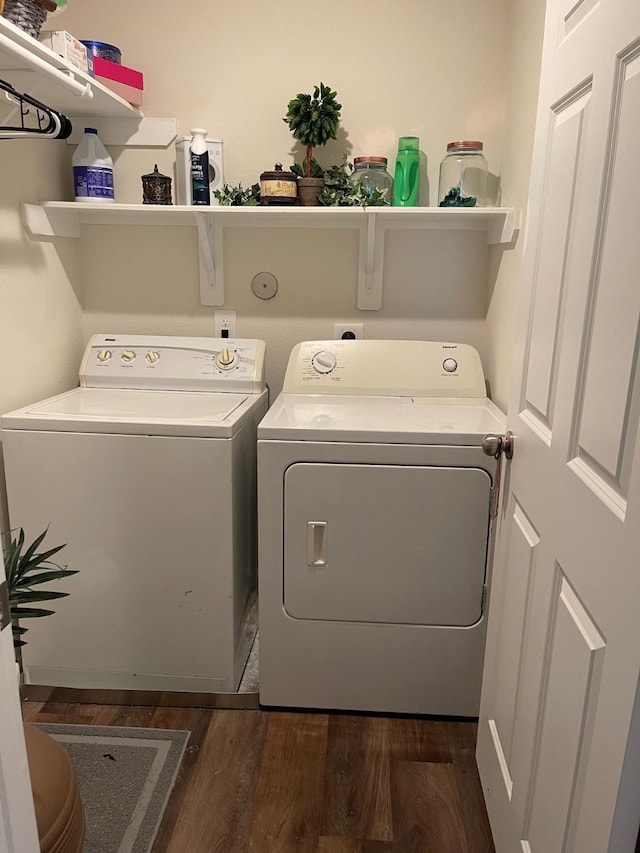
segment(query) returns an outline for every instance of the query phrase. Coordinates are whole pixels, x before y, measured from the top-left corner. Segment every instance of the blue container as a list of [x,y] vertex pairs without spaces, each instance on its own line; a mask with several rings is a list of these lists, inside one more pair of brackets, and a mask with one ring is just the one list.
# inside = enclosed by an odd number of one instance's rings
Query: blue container
[[86,47],[89,54],[100,57],[102,59],[113,62],[117,64],[121,64],[121,52],[119,48],[110,44],[99,41],[87,40],[81,40],[81,43]]

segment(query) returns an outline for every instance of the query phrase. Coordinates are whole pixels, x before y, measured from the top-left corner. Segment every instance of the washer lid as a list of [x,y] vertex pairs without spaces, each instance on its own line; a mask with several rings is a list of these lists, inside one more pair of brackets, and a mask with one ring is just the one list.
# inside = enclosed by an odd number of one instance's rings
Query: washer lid
[[228,438],[235,433],[240,423],[256,403],[266,397],[266,391],[260,394],[215,393],[84,388],[80,387],[3,415],[2,429],[16,429],[129,434],[216,437]]
[[281,393],[258,426],[258,438],[271,440],[372,442],[459,445],[479,445],[485,433],[505,432],[505,416],[489,399],[452,399],[430,398],[341,396]]

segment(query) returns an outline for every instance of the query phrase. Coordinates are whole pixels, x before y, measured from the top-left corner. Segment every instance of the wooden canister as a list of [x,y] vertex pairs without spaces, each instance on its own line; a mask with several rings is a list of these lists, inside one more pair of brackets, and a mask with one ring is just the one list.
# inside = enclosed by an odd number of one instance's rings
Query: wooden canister
[[294,173],[283,170],[282,164],[276,163],[273,171],[266,171],[260,174],[260,201],[262,205],[294,205],[298,203],[297,194],[297,179]]

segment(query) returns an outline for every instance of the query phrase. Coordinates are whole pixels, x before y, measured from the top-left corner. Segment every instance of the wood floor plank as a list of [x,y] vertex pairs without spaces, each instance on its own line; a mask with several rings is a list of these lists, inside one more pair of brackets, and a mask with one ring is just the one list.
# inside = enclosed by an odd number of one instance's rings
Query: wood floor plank
[[350,839],[323,836],[319,838],[317,853],[392,853],[396,849],[392,842],[370,841],[361,841]]
[[420,718],[405,718],[399,717],[389,719],[389,730],[390,756],[392,760],[409,761],[419,761],[435,763],[450,763],[452,759],[450,746],[445,721]]
[[292,853],[495,853],[475,761],[476,724],[472,722],[340,714],[317,714],[164,707],[160,708],[24,702],[22,706],[24,721],[150,727],[190,731],[190,738],[153,849],[153,853]]
[[37,722],[37,717],[41,710],[44,703],[39,702],[23,701],[21,704],[22,717],[24,722]]
[[212,716],[212,711],[208,710],[188,708],[163,708],[156,710],[150,723],[151,728],[189,731],[190,735],[176,779],[157,834],[152,853],[165,853],[169,848],[171,839],[179,817],[182,812],[186,795],[191,783],[195,768],[199,760]]
[[110,725],[130,727],[139,727],[144,728],[149,727],[155,712],[155,708],[150,706],[124,706],[126,707],[117,708],[112,718]]
[[[102,718],[113,713],[113,706],[99,706],[74,703],[56,703],[52,702],[42,703],[22,702],[23,720],[32,722],[49,723],[63,722],[67,724],[88,725],[105,725],[103,722],[95,723],[96,716]],[[38,706],[37,712],[33,706]]]
[[323,785],[328,732],[328,716],[324,714],[305,714],[281,712],[269,712],[267,730],[252,807],[250,830],[244,853],[316,853],[322,817]]
[[469,849],[475,853],[495,853],[495,849],[475,759],[475,749],[477,733],[477,725],[471,722],[447,722],[447,733],[453,757],[453,769],[461,807],[461,814]]
[[394,849],[403,853],[471,853],[464,831],[454,772],[452,764],[396,761],[391,766]]
[[248,804],[252,799],[267,721],[258,711],[217,710],[213,713],[181,803],[173,831],[167,845],[159,846],[161,839],[153,846],[160,853],[177,853],[187,850],[191,853],[239,853],[243,848],[248,829]]
[[389,720],[385,718],[350,715],[332,715],[329,720],[327,751],[325,770],[323,817],[321,834],[324,836],[365,840],[388,841],[392,839],[391,790],[389,750]]

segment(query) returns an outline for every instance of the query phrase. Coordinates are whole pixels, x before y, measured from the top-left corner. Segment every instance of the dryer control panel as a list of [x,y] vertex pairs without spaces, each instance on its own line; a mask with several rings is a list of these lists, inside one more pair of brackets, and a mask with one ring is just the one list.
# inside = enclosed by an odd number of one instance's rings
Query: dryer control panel
[[485,398],[487,394],[481,362],[477,350],[470,345],[445,342],[359,339],[346,341],[338,340],[306,341],[295,346],[291,353],[283,386],[284,393],[338,394],[349,395],[465,398]]
[[92,387],[147,390],[158,390],[261,393],[265,386],[265,344],[262,340],[101,334],[92,337],[85,351],[80,369],[80,386]]

